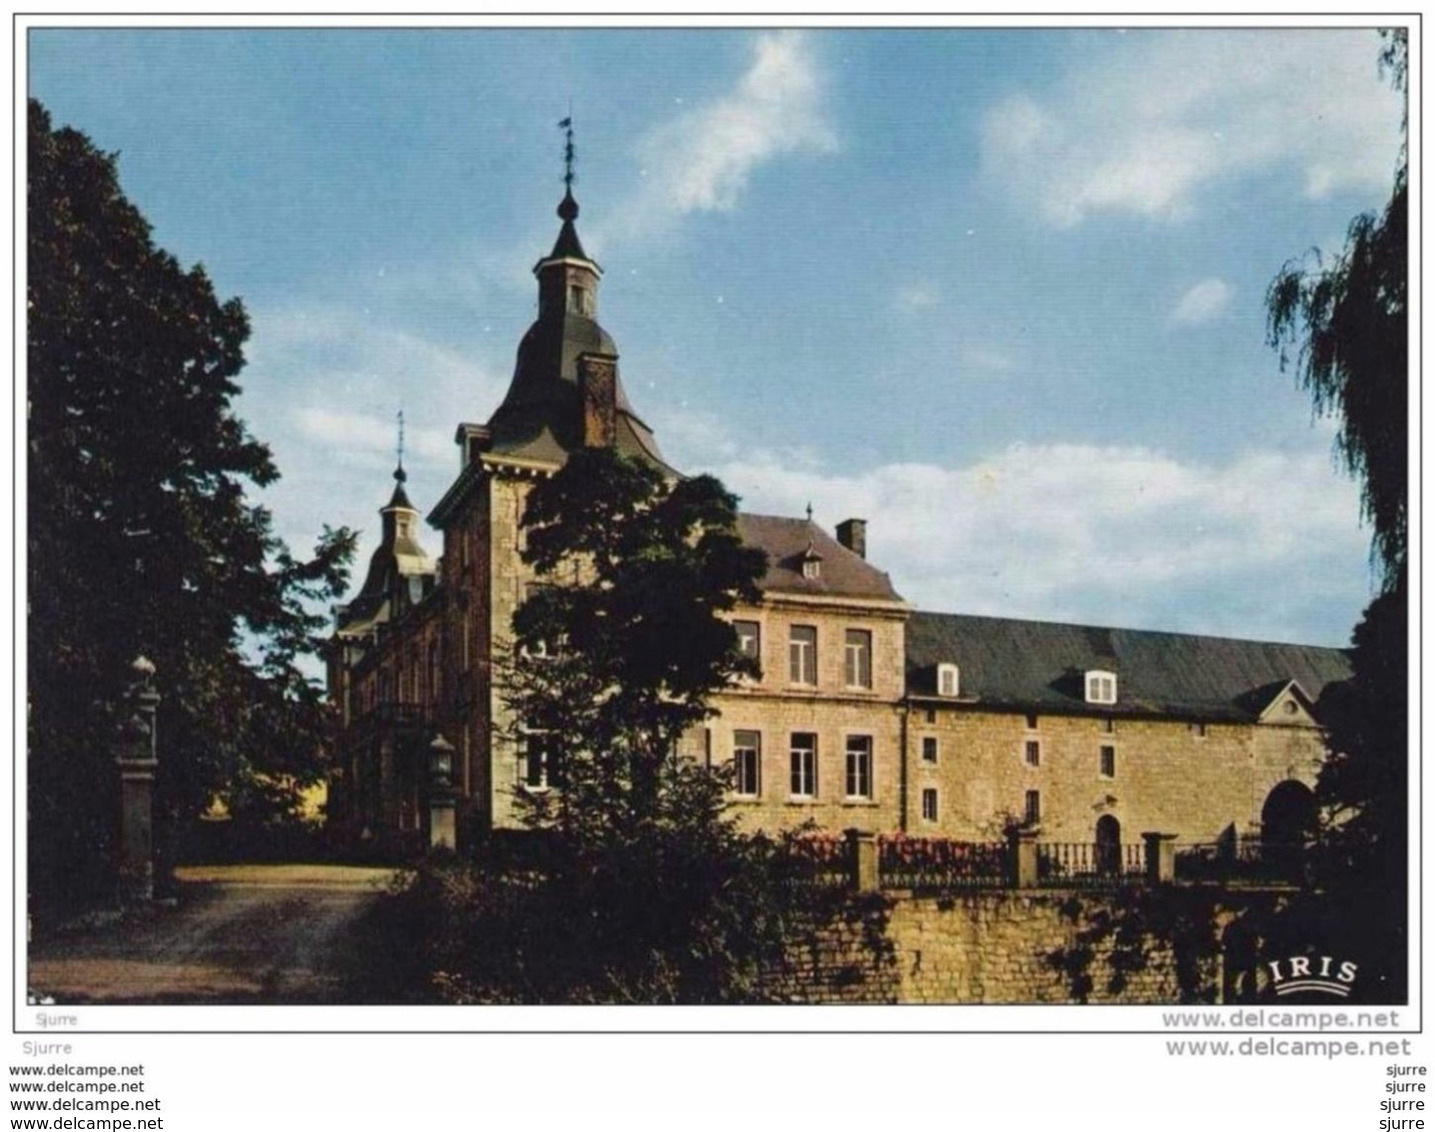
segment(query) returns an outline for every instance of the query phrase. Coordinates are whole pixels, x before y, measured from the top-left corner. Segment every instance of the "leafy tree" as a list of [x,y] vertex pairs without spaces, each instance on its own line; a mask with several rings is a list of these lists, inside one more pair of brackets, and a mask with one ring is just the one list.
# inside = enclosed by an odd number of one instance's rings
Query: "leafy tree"
[[109,752],[131,659],[143,653],[158,666],[161,767],[157,785],[159,817],[182,821],[242,780],[283,776],[299,785],[317,780],[325,719],[322,693],[299,667],[324,627],[312,604],[341,593],[354,545],[351,532],[325,530],[313,560],[297,561],[273,534],[271,514],[246,499],[246,485],[267,486],[279,476],[267,448],[252,437],[232,409],[249,324],[239,300],[218,301],[202,266],[186,270],[152,242],[149,224],[121,191],[114,159],[72,128],[53,129],[46,109],[29,103],[27,208],[28,518],[27,539],[30,882],[33,901],[66,907],[104,892],[114,817],[116,774]]
[[[1344,250],[1327,266],[1317,251],[1305,260],[1289,261],[1272,281],[1267,297],[1269,342],[1279,351],[1283,369],[1293,363],[1302,386],[1310,392],[1317,415],[1334,415],[1340,424],[1336,447],[1348,471],[1362,482],[1362,511],[1373,527],[1372,557],[1379,567],[1384,590],[1398,586],[1406,567],[1408,472],[1408,322],[1407,307],[1408,249],[1407,154],[1402,144],[1390,198],[1380,214],[1364,213],[1350,223]],[[1381,62],[1401,92],[1405,89],[1407,43],[1404,29],[1386,34]]]
[[733,627],[719,616],[741,599],[755,601],[766,558],[736,537],[735,499],[708,475],[668,484],[652,466],[597,448],[576,452],[561,471],[533,489],[525,514],[525,559],[544,581],[514,616],[515,651],[506,673],[508,706],[522,726],[516,738],[542,755],[560,790],[522,795],[530,825],[546,837],[545,885],[521,920],[539,934],[513,950],[545,959],[531,971],[527,993],[541,998],[709,1001],[754,997],[765,950],[781,937],[767,930],[781,919],[768,882],[775,863],[770,844],[741,836],[724,812],[725,774],[674,754],[683,735],[711,714],[710,695],[755,666],[740,655]]
[[735,530],[735,500],[709,475],[680,481],[669,490],[658,470],[603,448],[577,452],[557,475],[533,489],[524,518],[528,538],[524,558],[548,584],[539,587],[515,614],[516,662],[507,665],[508,705],[523,727],[518,741],[541,745],[563,774],[564,788],[555,806],[541,807],[536,819],[591,841],[632,836],[646,824],[667,820],[665,808],[671,800],[697,801],[685,792],[695,768],[671,758],[681,737],[712,712],[708,698],[738,675],[755,673],[755,666],[737,652],[735,630],[716,614],[732,609],[739,599],[757,601],[756,581],[766,567],[762,552],[742,546]]

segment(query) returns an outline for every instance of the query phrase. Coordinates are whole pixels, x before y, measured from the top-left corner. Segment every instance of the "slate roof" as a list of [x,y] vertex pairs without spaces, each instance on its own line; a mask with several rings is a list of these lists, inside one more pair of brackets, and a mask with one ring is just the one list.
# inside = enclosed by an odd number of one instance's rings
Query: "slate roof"
[[383,517],[383,539],[371,556],[364,583],[354,598],[342,608],[339,617],[339,631],[359,632],[363,630],[382,613],[384,605],[398,580],[412,576],[431,577],[436,574],[436,564],[413,535],[400,535],[392,513],[399,510],[414,512],[414,520],[418,516],[406,493],[403,475],[401,470],[395,474],[396,486],[390,501],[380,512]]
[[[1165,714],[1210,720],[1251,721],[1291,679],[1315,702],[1329,684],[1350,678],[1349,655],[1343,650],[1312,646],[950,614],[914,612],[906,627],[906,662],[909,695],[936,695],[936,665],[947,662],[959,665],[961,698],[989,706],[1033,710],[1089,710],[1107,714]],[[1085,705],[1084,673],[1092,668],[1118,674],[1118,702],[1114,705]]]
[[[578,381],[578,356],[586,352],[616,355],[615,342],[595,320],[572,313],[561,313],[537,319],[520,342],[512,380],[504,400],[487,423],[492,436],[491,453],[560,463],[582,444],[582,404]],[[623,454],[643,459],[670,471],[647,425],[634,413],[619,378],[616,391],[618,413],[616,447]]]
[[[496,455],[561,464],[582,443],[582,402],[578,382],[578,357],[586,352],[617,356],[615,342],[594,318],[557,306],[551,311],[542,311],[519,343],[513,376],[504,399],[487,424],[492,438],[487,450]],[[615,446],[619,452],[657,465],[665,473],[677,475],[662,456],[650,429],[632,409],[619,375],[616,381],[617,422]],[[534,268],[540,275],[548,264],[561,260],[583,260],[597,269],[584,250],[574,224],[580,208],[568,190],[557,210],[563,224],[551,253]]]
[[[744,544],[764,550],[768,557],[768,570],[759,583],[761,590],[771,592],[901,601],[888,575],[839,543],[811,520],[740,513],[737,518],[737,531]],[[819,575],[815,578],[804,577],[802,570],[802,559],[813,552],[820,558]]]

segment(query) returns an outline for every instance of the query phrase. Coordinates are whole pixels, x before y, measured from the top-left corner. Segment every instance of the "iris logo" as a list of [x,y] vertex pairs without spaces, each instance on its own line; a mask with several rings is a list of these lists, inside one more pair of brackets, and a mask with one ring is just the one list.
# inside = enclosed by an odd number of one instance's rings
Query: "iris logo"
[[1299,956],[1267,961],[1266,965],[1271,974],[1271,984],[1277,996],[1308,992],[1316,992],[1344,998],[1349,996],[1358,974],[1358,965],[1350,960],[1338,963],[1330,956]]

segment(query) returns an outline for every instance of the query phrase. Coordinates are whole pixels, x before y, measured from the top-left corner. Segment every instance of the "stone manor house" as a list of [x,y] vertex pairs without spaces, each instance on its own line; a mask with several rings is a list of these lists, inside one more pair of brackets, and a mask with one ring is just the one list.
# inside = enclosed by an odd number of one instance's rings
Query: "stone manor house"
[[[1043,838],[1113,847],[1157,830],[1194,844],[1257,836],[1284,843],[1299,838],[1315,812],[1311,787],[1323,755],[1318,704],[1326,685],[1350,676],[1346,654],[1328,648],[919,611],[904,601],[867,543],[864,519],[850,518],[829,532],[808,518],[742,514],[740,536],[768,556],[760,603],[732,614],[742,648],[760,660],[761,677],[738,682],[715,699],[719,714],[685,740],[686,755],[733,765],[732,805],[749,828],[778,829],[813,820],[826,829],[990,840],[1015,822],[1038,827]],[[601,268],[583,250],[575,225],[579,207],[569,193],[557,209],[562,225],[554,247],[537,265],[539,316],[521,340],[508,394],[486,422],[457,425],[458,475],[427,515],[442,541],[441,556],[429,554],[401,470],[382,517],[382,537],[357,596],[337,609],[328,680],[343,726],[330,792],[330,818],[351,836],[417,846],[444,832],[430,827],[435,790],[454,796],[461,828],[514,828],[518,794],[550,788],[542,746],[512,741],[493,661],[534,578],[519,558],[527,492],[581,446],[607,445],[677,476],[623,390],[615,344],[596,319]],[[437,736],[452,747],[448,788],[431,774]]]

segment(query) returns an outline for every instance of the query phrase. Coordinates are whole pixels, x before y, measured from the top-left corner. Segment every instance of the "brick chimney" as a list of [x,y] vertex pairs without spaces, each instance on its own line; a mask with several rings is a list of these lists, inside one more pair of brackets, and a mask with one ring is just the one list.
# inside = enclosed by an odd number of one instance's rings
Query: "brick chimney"
[[866,555],[866,520],[858,518],[850,518],[838,524],[836,528],[836,536],[839,544],[865,559]]
[[584,352],[578,359],[578,380],[582,405],[582,441],[585,447],[612,447],[616,441],[616,421],[617,355]]

